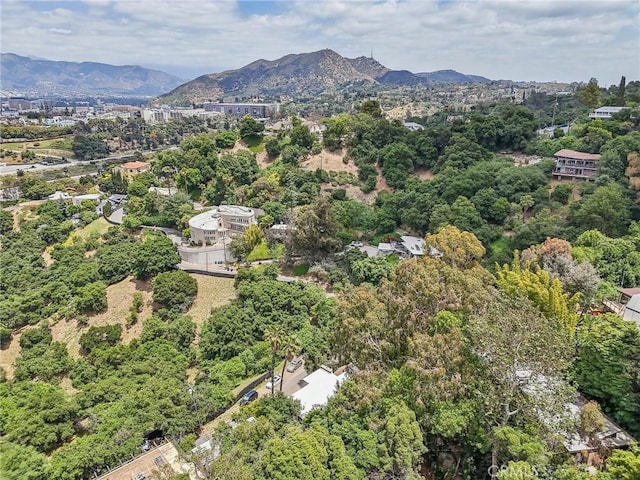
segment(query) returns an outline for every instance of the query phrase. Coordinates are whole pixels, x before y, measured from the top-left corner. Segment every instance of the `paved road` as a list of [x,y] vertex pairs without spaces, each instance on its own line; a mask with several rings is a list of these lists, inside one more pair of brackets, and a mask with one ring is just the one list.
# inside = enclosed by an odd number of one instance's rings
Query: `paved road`
[[[67,163],[50,165],[32,164],[13,164],[4,166],[0,166],[0,176],[9,175],[16,175],[18,170],[22,170],[26,172],[37,172],[60,169],[81,163],[88,163],[88,161],[82,162],[71,159],[67,159]],[[119,160],[125,158],[134,156],[134,152],[131,152],[95,160],[96,163],[112,160]],[[147,156],[163,150],[155,150],[153,151],[148,151],[142,152],[142,155]],[[166,150],[170,150],[179,147],[171,147]]]
[[68,160],[67,163],[49,165],[35,164],[13,164],[4,166],[0,166],[0,176],[11,175],[16,175],[18,170],[30,173],[40,172],[50,170],[56,170],[66,168],[73,165],[80,163],[75,160]]

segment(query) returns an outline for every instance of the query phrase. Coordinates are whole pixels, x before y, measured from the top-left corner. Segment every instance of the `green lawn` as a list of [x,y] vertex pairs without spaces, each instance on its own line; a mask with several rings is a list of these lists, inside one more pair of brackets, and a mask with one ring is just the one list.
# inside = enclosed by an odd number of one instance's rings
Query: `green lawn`
[[84,227],[71,233],[67,239],[63,244],[65,246],[69,246],[74,243],[74,239],[84,239],[88,238],[92,236],[100,236],[105,233],[111,225],[102,217],[98,218]]
[[251,136],[243,139],[243,140],[251,152],[258,153],[264,150],[264,146],[263,137],[255,135],[256,136]]
[[300,264],[302,265],[297,265],[293,267],[293,275],[296,276],[302,276],[307,274],[310,267],[308,264]]
[[274,249],[270,249],[266,241],[263,241],[261,244],[257,245],[247,257],[247,261],[251,262],[270,259],[275,258],[279,258],[284,252],[284,244],[278,244]]
[[37,150],[40,149],[50,149],[71,150],[72,146],[72,139],[70,138],[64,138],[18,142],[4,143],[0,144],[0,148],[7,150],[19,150],[26,148]]

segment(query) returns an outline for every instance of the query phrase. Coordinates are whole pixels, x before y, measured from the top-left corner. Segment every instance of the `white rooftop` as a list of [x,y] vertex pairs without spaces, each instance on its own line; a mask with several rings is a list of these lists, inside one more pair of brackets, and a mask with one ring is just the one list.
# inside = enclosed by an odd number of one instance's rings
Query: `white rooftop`
[[424,255],[424,250],[425,242],[423,238],[411,236],[402,236],[401,238],[402,242],[407,249],[411,254],[419,256]]
[[233,205],[220,205],[197,215],[193,217],[189,220],[189,227],[205,230],[218,230],[222,225],[219,219],[223,216],[245,217],[250,218],[257,214],[254,209],[246,207]]
[[634,321],[640,329],[640,294],[634,294],[629,300],[625,306],[622,315],[624,319],[630,321]]
[[393,252],[395,249],[392,245],[391,243],[380,242],[378,245],[378,250],[382,252]]
[[100,199],[102,195],[97,193],[93,193],[95,194],[87,194],[77,195],[73,197],[74,199],[83,200],[95,200]]
[[323,407],[334,394],[339,386],[346,378],[346,372],[337,376],[325,367],[321,367],[303,379],[303,381],[308,384],[292,395],[292,398],[300,401],[302,407],[301,412],[302,416],[306,415],[309,411],[315,407]]
[[58,191],[57,191],[47,197],[50,200],[55,200],[70,199],[71,197],[70,195],[64,192]]
[[623,110],[628,107],[620,106],[605,106],[595,109],[595,112],[604,112],[617,113]]

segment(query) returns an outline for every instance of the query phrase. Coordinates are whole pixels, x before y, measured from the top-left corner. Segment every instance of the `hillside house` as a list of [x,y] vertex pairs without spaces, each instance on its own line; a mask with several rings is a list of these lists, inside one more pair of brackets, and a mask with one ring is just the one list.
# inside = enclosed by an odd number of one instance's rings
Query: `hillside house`
[[115,167],[114,170],[118,171],[124,175],[135,175],[144,172],[148,171],[150,167],[150,163],[141,161],[135,161],[131,162],[127,162]]
[[307,376],[300,382],[305,384],[301,389],[292,395],[292,399],[300,401],[301,405],[301,411],[300,416],[303,417],[314,408],[325,406],[330,398],[334,395],[341,384],[347,378],[348,374],[344,367],[334,372],[328,367],[322,366],[315,371]]
[[588,179],[592,178],[597,173],[597,164],[601,156],[598,154],[585,153],[567,149],[562,149],[555,153],[555,166],[552,174],[559,179],[565,178]]
[[636,288],[619,288],[618,290],[619,294],[617,300],[603,300],[604,306],[610,311],[619,315],[625,320],[635,322],[640,329],[640,287]]
[[405,235],[401,237],[401,241],[393,241],[389,243],[378,243],[378,255],[388,255],[394,253],[406,258],[421,257],[425,255],[425,242],[423,238]]
[[604,119],[602,120],[611,119],[615,114],[629,107],[617,106],[604,106],[597,109],[593,112],[589,114],[589,118],[594,119]]
[[249,226],[257,223],[257,217],[259,212],[252,208],[234,205],[220,205],[197,215],[192,218],[188,221],[191,234],[191,241],[196,243],[200,242],[204,244],[209,243],[215,243],[224,238],[237,236],[242,234]]

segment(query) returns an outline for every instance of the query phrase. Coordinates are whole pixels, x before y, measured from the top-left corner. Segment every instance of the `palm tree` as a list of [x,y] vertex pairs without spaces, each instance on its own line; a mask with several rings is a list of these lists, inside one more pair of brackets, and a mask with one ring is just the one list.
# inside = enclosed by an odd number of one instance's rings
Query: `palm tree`
[[529,195],[525,195],[521,198],[520,203],[520,207],[522,208],[523,212],[523,222],[526,222],[526,214],[529,209],[534,206],[535,202],[533,196]]
[[288,334],[283,338],[281,346],[281,351],[285,357],[283,364],[281,376],[280,387],[280,391],[282,391],[284,380],[285,368],[288,362],[289,362],[299,353],[301,348],[299,344],[298,339],[294,335]]
[[271,377],[272,381],[271,390],[272,396],[274,393],[275,386],[274,379],[275,361],[276,355],[281,349],[282,344],[283,340],[287,335],[285,331],[282,326],[276,325],[270,325],[265,328],[264,332],[264,336],[265,340],[269,343],[271,350],[272,354],[271,373]]

